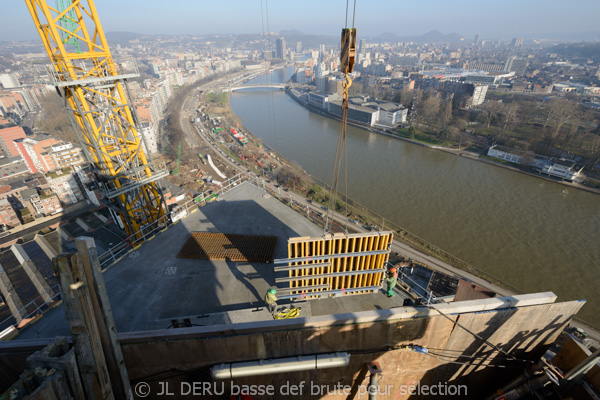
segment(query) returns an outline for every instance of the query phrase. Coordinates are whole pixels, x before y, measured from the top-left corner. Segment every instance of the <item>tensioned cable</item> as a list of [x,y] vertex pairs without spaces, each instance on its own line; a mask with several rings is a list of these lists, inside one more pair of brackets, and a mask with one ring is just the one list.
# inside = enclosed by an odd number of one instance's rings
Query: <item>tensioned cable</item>
[[[345,217],[349,215],[348,210],[348,168],[347,164],[348,160],[347,151],[347,108],[343,105],[347,106],[348,90],[348,75],[344,83],[344,98],[342,104],[341,111],[340,126],[336,148],[336,152],[332,174],[331,196],[329,202],[329,208],[327,212],[324,227],[324,234],[330,226],[329,220],[333,221],[334,211],[333,209],[336,205],[336,201],[338,193],[338,189],[339,175],[341,171],[342,158],[344,161],[344,195]],[[348,23],[348,18],[349,0],[347,0],[346,9],[346,17],[345,26],[347,29]],[[352,24],[354,30],[356,3],[356,0],[354,0]],[[346,233],[348,233],[348,221],[344,217],[344,225]]]
[[[277,139],[276,116],[274,106],[274,88],[267,88],[268,92],[269,107],[270,107],[272,111],[273,117],[272,121],[270,121],[272,125],[273,147],[276,152],[278,149],[277,143]],[[267,36],[270,50],[272,48],[272,44],[270,38],[270,26],[269,21],[268,0],[265,0],[266,15],[267,21]],[[272,86],[272,80],[271,73],[267,73],[267,85]]]
[[[529,363],[532,361],[521,359],[519,359],[500,348],[479,335],[471,331],[456,320],[453,319],[448,316],[447,315],[431,305],[427,305],[423,305],[429,309],[434,310],[470,334],[478,339],[482,341],[489,346],[495,349],[499,352],[507,356],[512,360],[522,362]],[[422,289],[428,292],[428,290],[424,288],[401,271],[402,276],[404,276],[415,284]],[[423,296],[418,296],[426,300]]]
[[348,1],[350,0],[347,0],[346,9],[346,15],[345,24],[345,28],[347,28],[348,24]]

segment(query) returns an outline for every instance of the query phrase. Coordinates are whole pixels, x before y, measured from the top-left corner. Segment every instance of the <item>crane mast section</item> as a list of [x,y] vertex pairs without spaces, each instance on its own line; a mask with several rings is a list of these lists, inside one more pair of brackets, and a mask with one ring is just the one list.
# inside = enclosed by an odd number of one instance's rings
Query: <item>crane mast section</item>
[[93,0],[56,0],[56,7],[49,6],[46,0],[25,0],[52,65],[46,68],[47,83],[54,85],[61,96],[86,157],[93,167],[98,178],[100,188],[108,199],[113,200],[127,232],[139,236],[142,227],[159,223],[167,211],[157,180],[169,174],[165,168],[157,168],[151,158],[138,126],[138,119],[127,85],[127,79],[138,76],[134,62],[116,65],[113,60],[95,8]]

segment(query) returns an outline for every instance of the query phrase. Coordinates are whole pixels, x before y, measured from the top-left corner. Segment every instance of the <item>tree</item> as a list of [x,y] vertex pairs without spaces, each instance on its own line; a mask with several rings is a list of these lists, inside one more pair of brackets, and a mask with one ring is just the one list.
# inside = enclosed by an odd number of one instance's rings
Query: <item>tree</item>
[[425,123],[429,124],[433,122],[437,119],[438,114],[440,111],[440,104],[441,102],[439,97],[435,94],[431,94],[422,102],[422,106],[420,112],[422,119]]
[[499,101],[488,101],[483,105],[481,114],[483,119],[483,122],[486,123],[486,127],[490,129],[491,122],[496,119],[500,110],[501,104]]
[[579,128],[580,122],[579,118],[573,118],[569,125],[569,129],[565,135],[559,140],[559,144],[561,151],[564,151],[566,148],[574,139],[579,133]]
[[502,140],[506,140],[506,129],[511,125],[516,122],[519,108],[519,104],[515,102],[505,104],[507,103],[503,103],[499,109],[499,115],[501,123],[501,136]]
[[412,94],[408,86],[409,85],[404,85],[400,92],[400,100],[402,104],[406,107],[409,107],[411,102]]
[[76,143],[79,142],[77,135],[68,117],[68,113],[64,108],[63,99],[53,92],[52,92],[40,98],[40,104],[42,105],[41,118],[38,118],[39,124],[37,128],[65,141]]
[[554,127],[553,129],[546,133],[545,137],[546,145],[546,151],[553,147],[560,132],[562,126],[577,119],[578,109],[578,105],[571,101],[564,99],[557,99],[547,103],[546,110],[546,120],[544,125],[544,129],[549,123],[553,123]]
[[440,119],[440,123],[443,128],[448,127],[452,119],[452,100],[450,99],[451,100],[446,100],[442,102],[440,109],[439,115]]
[[449,127],[447,126],[443,126],[438,132],[437,130],[436,137],[437,139],[442,142],[447,140],[451,138],[452,134],[452,133]]

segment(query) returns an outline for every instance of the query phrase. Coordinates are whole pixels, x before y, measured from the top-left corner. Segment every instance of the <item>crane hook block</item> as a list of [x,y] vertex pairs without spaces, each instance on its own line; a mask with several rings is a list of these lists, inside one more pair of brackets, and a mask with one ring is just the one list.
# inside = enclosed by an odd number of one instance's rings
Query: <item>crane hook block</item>
[[356,52],[356,28],[343,28],[341,36],[341,54],[340,52],[341,72],[347,74],[352,73],[355,60]]

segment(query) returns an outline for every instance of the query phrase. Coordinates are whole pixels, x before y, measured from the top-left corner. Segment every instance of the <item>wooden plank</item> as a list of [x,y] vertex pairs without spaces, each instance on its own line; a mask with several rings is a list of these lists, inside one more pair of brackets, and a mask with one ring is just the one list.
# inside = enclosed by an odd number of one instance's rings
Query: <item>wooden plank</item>
[[75,353],[83,387],[87,398],[114,399],[114,396],[104,354],[102,350],[102,344],[90,296],[89,288],[80,256],[76,254],[63,254],[52,259],[59,279],[65,312],[75,349]]
[[100,264],[94,239],[90,237],[80,237],[75,240],[75,244],[82,261],[81,266],[84,269],[92,305],[105,359],[110,377],[111,385],[116,398],[128,398],[132,397],[131,388],[120,345],[118,341],[117,331]]

